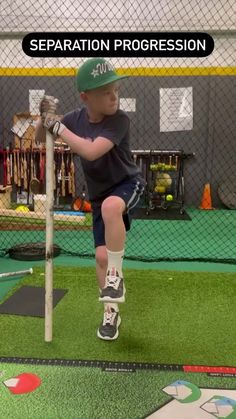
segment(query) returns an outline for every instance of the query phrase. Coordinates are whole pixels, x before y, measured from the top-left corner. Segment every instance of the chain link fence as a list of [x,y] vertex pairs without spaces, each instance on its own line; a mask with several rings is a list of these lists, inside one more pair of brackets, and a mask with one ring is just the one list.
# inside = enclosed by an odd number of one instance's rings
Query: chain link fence
[[[75,72],[87,58],[29,58],[22,50],[22,40],[25,34],[36,31],[93,31],[97,32],[110,31],[206,31],[213,37],[215,44],[214,52],[206,58],[107,58],[114,66],[119,74],[130,75],[120,83],[120,108],[126,112],[131,120],[130,145],[135,163],[139,165],[147,182],[146,189],[135,215],[126,243],[126,258],[148,261],[173,260],[195,260],[236,263],[236,205],[235,76],[236,72],[235,63],[236,37],[234,0],[201,1],[197,0],[176,2],[172,0],[144,1],[103,0],[99,2],[57,1],[24,2],[8,0],[0,4],[0,230],[0,249],[4,256],[13,246],[29,243],[45,242],[45,173],[46,157],[44,147],[35,141],[35,125],[38,118],[38,98],[45,93],[59,98],[58,114],[62,115],[83,105],[75,85]],[[87,189],[79,158],[63,142],[57,141],[55,145],[54,162],[54,178],[55,242],[63,252],[83,256],[94,256],[92,217]]]

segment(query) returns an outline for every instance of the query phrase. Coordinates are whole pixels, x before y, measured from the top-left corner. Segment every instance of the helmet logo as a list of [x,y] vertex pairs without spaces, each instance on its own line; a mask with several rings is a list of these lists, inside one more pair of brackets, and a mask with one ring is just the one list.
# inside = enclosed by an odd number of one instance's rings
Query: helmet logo
[[95,79],[97,75],[98,76],[103,74],[109,71],[112,71],[113,69],[112,65],[110,63],[106,62],[104,63],[98,63],[91,73],[91,74]]

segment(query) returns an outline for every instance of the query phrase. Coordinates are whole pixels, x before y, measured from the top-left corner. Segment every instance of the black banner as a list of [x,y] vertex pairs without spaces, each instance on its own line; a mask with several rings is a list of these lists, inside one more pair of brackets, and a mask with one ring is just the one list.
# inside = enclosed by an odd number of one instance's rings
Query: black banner
[[26,55],[33,57],[133,57],[205,57],[211,54],[214,49],[214,40],[209,34],[200,32],[98,32],[74,32],[70,33],[64,32],[54,33],[44,32],[28,33],[22,41],[22,48]]

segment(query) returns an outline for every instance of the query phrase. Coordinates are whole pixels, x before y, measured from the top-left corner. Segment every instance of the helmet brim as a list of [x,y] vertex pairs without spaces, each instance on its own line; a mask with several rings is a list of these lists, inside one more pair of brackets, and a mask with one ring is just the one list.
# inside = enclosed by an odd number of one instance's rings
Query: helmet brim
[[80,88],[78,87],[79,92],[84,92],[93,90],[107,85],[120,80],[123,79],[130,77],[128,76],[122,76],[116,75],[112,75],[105,80],[98,82],[97,83],[95,79],[93,82],[94,83],[91,83],[86,86],[83,87],[85,88]]

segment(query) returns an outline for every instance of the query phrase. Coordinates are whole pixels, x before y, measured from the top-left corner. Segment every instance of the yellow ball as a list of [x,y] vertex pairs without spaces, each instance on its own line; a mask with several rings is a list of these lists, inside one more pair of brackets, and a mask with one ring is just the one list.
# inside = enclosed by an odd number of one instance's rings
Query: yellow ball
[[172,201],[173,199],[173,195],[169,194],[166,196],[166,200],[168,201]]
[[167,187],[171,186],[172,182],[172,180],[169,174],[165,173],[161,173],[157,176],[156,180],[156,184],[159,186],[163,186],[167,188]]
[[15,210],[15,211],[20,212],[29,212],[29,208],[28,207],[23,205],[19,205]]

